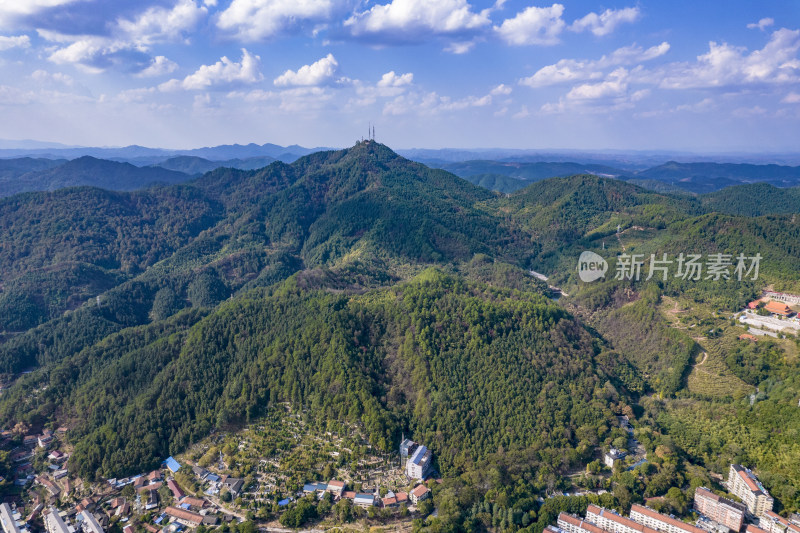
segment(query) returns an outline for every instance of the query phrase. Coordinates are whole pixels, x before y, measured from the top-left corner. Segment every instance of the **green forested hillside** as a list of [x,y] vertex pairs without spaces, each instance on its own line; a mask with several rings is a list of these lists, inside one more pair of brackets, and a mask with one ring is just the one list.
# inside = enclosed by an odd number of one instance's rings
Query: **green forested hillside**
[[[573,435],[602,435],[608,428],[610,397],[596,394],[609,381],[618,382],[613,365],[596,361],[598,351],[589,334],[564,312],[537,293],[495,289],[430,270],[409,283],[352,297],[297,289],[292,280],[269,291],[257,290],[225,305],[197,323],[198,314],[183,313],[166,322],[123,331],[26,378],[2,404],[2,416],[32,422],[55,415],[76,425],[70,435],[77,448],[72,458],[80,475],[116,475],[156,464],[166,453],[175,453],[212,430],[251,420],[273,403],[288,401],[308,408],[316,418],[362,422],[375,446],[390,451],[401,430],[413,432],[435,449],[442,473],[461,472],[496,450],[538,450],[543,454],[563,455],[570,464],[590,457],[590,444]],[[25,398],[23,391],[49,383],[37,396]]]
[[754,183],[756,184],[740,185],[726,188],[722,190],[704,195],[701,200],[707,210],[724,214],[744,216],[758,216],[774,214],[785,214],[800,213],[800,188],[779,188],[767,183]]
[[[188,183],[120,193],[85,187],[17,195],[0,201],[0,371],[9,385],[0,397],[1,424],[69,425],[72,470],[86,479],[143,471],[216,430],[239,427],[285,401],[304,411],[325,431],[328,419],[358,423],[378,449],[392,450],[404,431],[433,449],[445,487],[469,514],[444,513],[458,528],[484,513],[484,503],[535,512],[534,494],[579,482],[596,489],[606,481],[591,473],[575,477],[601,448],[628,442],[615,415],[635,418],[652,465],[608,482],[621,507],[699,476],[688,464],[713,464],[714,453],[761,462],[771,482],[800,489],[800,476],[778,472],[798,459],[788,437],[770,437],[762,423],[746,420],[747,409],[759,410],[764,421],[785,413],[795,392],[796,354],[780,359],[780,349],[736,350],[717,362],[745,387],[760,386],[766,396],[752,407],[733,397],[713,398],[727,415],[714,426],[759,436],[745,439],[739,454],[730,438],[704,437],[696,425],[685,423],[688,399],[710,414],[709,399],[685,387],[711,330],[738,338],[729,315],[766,285],[795,288],[800,278],[800,229],[791,211],[755,216],[737,215],[742,192],[696,197],[655,193],[626,182],[584,175],[544,180],[509,195],[491,192],[449,173],[405,160],[384,146],[368,140],[346,150],[314,153],[291,164],[277,162],[253,171],[218,168]],[[613,280],[615,257],[621,254],[759,253],[763,256],[759,281]],[[589,284],[577,280],[576,261],[582,250],[596,251],[612,264],[606,279]],[[707,316],[677,328],[661,308],[665,297],[703,306]],[[527,273],[532,268],[566,293],[555,303],[546,285]],[[787,508],[800,505],[788,492],[782,493]]]

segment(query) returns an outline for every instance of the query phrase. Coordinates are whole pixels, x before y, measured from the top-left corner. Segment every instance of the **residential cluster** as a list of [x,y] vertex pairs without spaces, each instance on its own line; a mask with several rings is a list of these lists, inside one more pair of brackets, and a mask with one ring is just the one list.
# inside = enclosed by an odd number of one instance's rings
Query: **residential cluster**
[[303,492],[307,494],[316,493],[320,498],[327,492],[333,496],[334,501],[345,499],[351,500],[356,506],[366,508],[375,506],[383,508],[395,508],[408,503],[415,505],[429,497],[431,492],[429,488],[423,484],[418,485],[408,492],[400,491],[396,492],[388,491],[383,498],[373,492],[357,492],[347,490],[347,483],[339,480],[332,480],[327,483],[309,483],[304,485]]
[[[33,511],[26,517],[21,514],[22,507],[7,503],[0,504],[0,525],[3,533],[27,533],[31,522],[40,514],[44,528],[48,533],[105,533],[113,520],[118,522],[124,533],[134,533],[135,517],[147,516],[140,526],[151,533],[175,533],[201,525],[216,526],[221,520],[230,521],[235,518],[218,505],[206,499],[187,495],[173,476],[181,466],[172,456],[164,462],[161,469],[127,478],[109,480],[106,486],[93,487],[91,497],[78,496],[82,484],[79,479],[71,482],[64,463],[69,456],[55,449],[48,454],[51,464],[48,472],[35,476],[18,474],[17,481],[19,485],[26,485],[31,479],[46,489],[49,501],[42,501],[38,491],[32,491]],[[243,480],[226,476],[216,476],[206,471],[209,484],[207,494],[216,494],[224,487],[235,496],[242,489]],[[46,447],[57,441],[46,430],[43,435],[34,440],[27,437],[23,440],[23,449],[14,451],[13,456],[19,461],[29,458],[33,452],[24,445],[34,442],[40,447]],[[62,502],[74,502],[66,505]]]
[[800,517],[793,515],[789,520],[772,511],[774,500],[752,472],[743,466],[731,464],[726,485],[729,492],[740,499],[741,503],[718,495],[704,487],[696,488],[694,500],[694,509],[700,515],[695,525],[684,522],[670,515],[665,515],[645,506],[637,504],[632,505],[628,518],[611,510],[592,505],[588,506],[585,518],[561,512],[557,520],[557,524],[546,527],[547,533],[707,533],[800,533]]

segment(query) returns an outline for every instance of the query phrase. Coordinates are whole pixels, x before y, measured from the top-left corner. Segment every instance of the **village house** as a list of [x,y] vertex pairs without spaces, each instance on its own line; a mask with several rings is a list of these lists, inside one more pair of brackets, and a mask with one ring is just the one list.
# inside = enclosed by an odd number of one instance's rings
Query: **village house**
[[190,496],[186,496],[179,502],[183,505],[188,505],[193,508],[202,509],[206,506],[208,502],[206,500]]
[[165,513],[166,513],[177,521],[189,527],[195,527],[199,525],[203,522],[203,516],[197,513],[182,509],[170,506],[165,509]]
[[430,489],[424,485],[419,485],[410,492],[410,499],[414,505],[430,496]]
[[375,502],[375,495],[371,494],[360,493],[355,495],[354,502],[355,505],[361,507],[370,507],[374,506]]
[[346,483],[342,481],[334,480],[330,480],[327,485],[327,490],[332,493],[336,497],[340,497],[344,491],[346,487]]
[[389,508],[396,507],[398,506],[398,502],[396,497],[395,496],[391,496],[391,497],[388,496],[381,499],[381,504],[383,508]]
[[223,482],[223,485],[230,491],[233,496],[237,496],[242,489],[244,484],[244,480],[240,478],[226,477]]
[[171,479],[167,481],[167,485],[172,492],[175,500],[178,501],[182,499],[185,495],[185,494],[179,486],[174,480]]
[[147,497],[145,501],[145,510],[151,510],[158,507],[158,495],[156,490],[149,490],[147,493]]
[[50,480],[43,476],[36,477],[36,482],[41,485],[45,487],[52,496],[57,498],[60,494],[61,490]]
[[613,468],[615,464],[623,459],[626,455],[626,453],[616,448],[612,447],[609,451],[604,454],[604,464],[609,468]]

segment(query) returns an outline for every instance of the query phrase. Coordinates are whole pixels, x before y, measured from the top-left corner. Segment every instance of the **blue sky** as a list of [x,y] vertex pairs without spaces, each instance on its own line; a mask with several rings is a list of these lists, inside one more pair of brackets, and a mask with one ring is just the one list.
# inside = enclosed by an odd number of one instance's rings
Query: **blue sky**
[[150,0],[13,0],[0,5],[0,138],[44,140],[79,145],[116,146],[132,144],[177,148],[248,142],[346,147],[366,134],[368,122],[376,125],[377,139],[395,148],[479,147],[660,150],[707,152],[797,152],[800,135],[800,3],[793,1],[630,1],[549,3],[511,0],[490,2],[457,0]]

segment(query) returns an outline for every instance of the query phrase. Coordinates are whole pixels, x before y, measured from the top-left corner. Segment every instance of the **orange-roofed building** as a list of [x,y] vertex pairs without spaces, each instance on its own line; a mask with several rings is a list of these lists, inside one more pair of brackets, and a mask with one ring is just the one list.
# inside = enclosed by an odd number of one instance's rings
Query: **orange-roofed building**
[[771,301],[766,304],[764,308],[771,313],[780,315],[785,316],[789,316],[793,314],[793,312],[789,306],[784,303],[775,301]]

